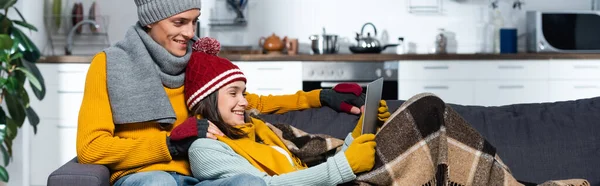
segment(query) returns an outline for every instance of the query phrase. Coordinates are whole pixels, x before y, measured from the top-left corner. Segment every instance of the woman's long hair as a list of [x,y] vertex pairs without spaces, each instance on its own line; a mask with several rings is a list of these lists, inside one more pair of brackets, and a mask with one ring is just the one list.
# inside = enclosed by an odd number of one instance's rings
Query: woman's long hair
[[[201,101],[195,106],[192,109],[194,115],[200,115],[214,124],[228,137],[232,139],[239,139],[247,136],[248,135],[241,130],[225,123],[222,118],[219,112],[218,105],[218,91],[215,91]],[[245,113],[245,118],[249,118],[246,115]]]

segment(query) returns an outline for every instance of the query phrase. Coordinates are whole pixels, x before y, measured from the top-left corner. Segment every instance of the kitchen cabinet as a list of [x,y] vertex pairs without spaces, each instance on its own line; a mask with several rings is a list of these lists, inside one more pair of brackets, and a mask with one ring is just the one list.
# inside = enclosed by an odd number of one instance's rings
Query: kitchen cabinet
[[[29,162],[29,180],[31,185],[46,185],[49,174],[68,161],[76,156],[76,133],[78,113],[83,96],[83,92],[87,70],[90,64],[61,64],[39,63],[37,65],[44,78],[46,86],[46,94],[43,100],[37,100],[30,92],[30,103],[40,118],[40,122],[38,126],[38,131],[35,135],[30,131],[24,131],[29,133]],[[30,90],[29,85],[26,89]]]
[[549,81],[549,97],[550,101],[561,101],[595,97],[600,96],[600,60],[549,60],[549,72],[550,76]]
[[485,61],[479,60],[457,61],[449,60],[445,61],[399,61],[399,99],[408,99],[417,93],[426,92],[434,93],[447,102],[452,103],[468,105],[475,105],[494,106],[519,103],[540,102],[545,102],[550,100],[550,96],[548,92],[549,86],[549,76],[548,72],[549,66],[547,60],[507,60]]
[[302,89],[302,62],[296,61],[270,61],[266,62],[254,61],[250,62],[242,61],[234,61],[233,63],[239,67],[245,75],[247,79],[247,83],[246,87],[248,92],[263,95],[273,95],[292,94]]

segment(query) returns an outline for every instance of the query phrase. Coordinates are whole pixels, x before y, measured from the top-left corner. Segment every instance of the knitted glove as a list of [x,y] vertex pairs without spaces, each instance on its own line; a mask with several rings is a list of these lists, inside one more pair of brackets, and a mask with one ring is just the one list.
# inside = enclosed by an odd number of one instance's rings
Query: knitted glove
[[187,158],[188,154],[188,150],[191,144],[197,139],[206,137],[209,125],[208,120],[204,119],[198,119],[195,117],[190,117],[181,124],[174,128],[171,132],[170,136],[167,137],[167,145],[170,153],[173,158],[178,157]]
[[341,83],[330,89],[325,89],[321,90],[320,97],[320,101],[322,105],[330,107],[339,112],[340,111],[350,113],[353,106],[359,107],[364,105],[365,99],[365,95],[362,91],[362,87],[355,83]]
[[344,152],[350,166],[355,174],[358,173],[368,171],[372,169],[374,165],[375,161],[375,148],[376,144],[375,139],[375,134],[364,134],[355,139],[348,147],[345,152]]
[[[382,124],[385,123],[390,116],[391,115],[388,109],[387,102],[386,104],[385,100],[380,100],[380,105],[378,109],[378,114],[379,126],[377,130],[378,131]],[[364,116],[364,112],[359,119],[356,125],[351,134],[353,138],[356,138],[362,134],[362,124]]]

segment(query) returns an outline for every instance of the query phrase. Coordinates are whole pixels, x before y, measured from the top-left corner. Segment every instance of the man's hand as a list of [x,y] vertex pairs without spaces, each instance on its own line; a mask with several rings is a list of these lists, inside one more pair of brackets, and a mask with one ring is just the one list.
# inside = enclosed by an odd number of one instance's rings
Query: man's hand
[[172,157],[187,157],[187,153],[190,146],[196,139],[201,138],[207,138],[216,139],[217,135],[223,136],[224,135],[218,128],[218,127],[211,122],[205,119],[198,119],[195,117],[190,117],[185,121],[176,127],[172,130],[170,135],[167,139],[167,145]]
[[321,90],[320,97],[321,105],[330,107],[337,111],[341,111],[353,114],[361,114],[359,107],[364,105],[365,101],[365,95],[362,91],[362,87],[355,83],[341,83],[330,89],[325,89]]

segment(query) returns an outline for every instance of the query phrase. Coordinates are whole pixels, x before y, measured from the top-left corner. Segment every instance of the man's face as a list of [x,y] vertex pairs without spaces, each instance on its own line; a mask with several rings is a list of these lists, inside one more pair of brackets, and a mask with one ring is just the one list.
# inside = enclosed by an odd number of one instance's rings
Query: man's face
[[177,14],[165,19],[149,25],[150,30],[148,33],[153,39],[162,46],[169,52],[173,55],[180,57],[185,55],[187,50],[187,46],[190,39],[192,39],[194,35],[197,22],[197,19],[200,15],[200,10],[196,9],[191,9],[178,14]]

